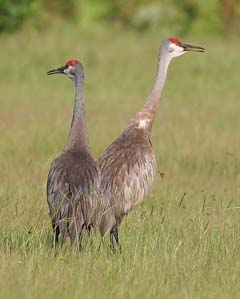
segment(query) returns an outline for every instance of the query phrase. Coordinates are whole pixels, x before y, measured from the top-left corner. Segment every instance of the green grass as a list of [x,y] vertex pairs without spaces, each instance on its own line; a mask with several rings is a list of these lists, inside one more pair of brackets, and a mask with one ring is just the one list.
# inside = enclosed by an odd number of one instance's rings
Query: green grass
[[0,298],[210,298],[240,298],[240,261],[239,257],[240,239],[240,227],[239,223],[240,201],[239,117],[240,113],[239,52],[240,42],[236,39],[223,40],[187,37],[183,41],[204,46],[208,49],[205,54],[191,53],[174,60],[171,64],[158,116],[155,122],[152,140],[160,172],[166,172],[164,177],[157,176],[153,187],[143,204],[132,211],[124,220],[119,234],[124,253],[110,255],[107,238],[98,253],[100,238],[98,234],[92,236],[91,240],[85,238],[83,252],[78,256],[75,249],[67,245],[56,255],[51,246],[52,236],[45,193],[48,170],[51,160],[61,152],[70,126],[74,92],[72,83],[62,76],[47,77],[46,72],[50,69],[63,65],[69,59],[78,58],[84,63],[86,74],[85,92],[88,128],[93,153],[96,158],[127,125],[129,120],[142,105],[150,90],[155,76],[158,48],[165,35],[154,32],[143,35],[136,35],[130,32],[113,32],[85,33],[72,26],[60,26],[47,33],[36,33],[25,30],[14,35],[1,37],[1,61],[0,84],[1,91],[0,130]]

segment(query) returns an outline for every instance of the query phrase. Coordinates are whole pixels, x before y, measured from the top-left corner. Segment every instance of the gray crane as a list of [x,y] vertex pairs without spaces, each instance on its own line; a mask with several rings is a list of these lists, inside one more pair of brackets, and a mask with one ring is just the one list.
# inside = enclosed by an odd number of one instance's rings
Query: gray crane
[[159,49],[158,66],[156,79],[151,92],[142,108],[129,123],[129,125],[113,143],[108,147],[97,161],[101,172],[101,183],[102,201],[99,217],[98,224],[101,235],[104,236],[110,232],[110,245],[113,250],[115,247],[115,243],[119,246],[118,233],[118,228],[124,216],[135,206],[141,202],[152,184],[156,170],[156,161],[151,142],[151,133],[153,124],[159,104],[166,78],[169,64],[173,58],[181,55],[189,51],[204,52],[204,48],[185,44],[174,38],[169,38],[163,42]]
[[83,90],[84,80],[84,69],[80,62],[76,60],[69,60],[64,67],[49,71],[47,75],[60,74],[65,74],[75,83],[75,99],[73,115],[70,131],[63,152],[52,162],[48,177],[47,186],[47,197],[54,234],[54,244],[58,242],[60,233],[63,243],[69,235],[71,241],[78,240],[79,250],[81,246],[82,232],[84,228],[90,231],[90,228],[93,223],[93,218],[95,203],[95,196],[100,182],[98,165],[91,155],[88,138],[86,130],[85,113]]

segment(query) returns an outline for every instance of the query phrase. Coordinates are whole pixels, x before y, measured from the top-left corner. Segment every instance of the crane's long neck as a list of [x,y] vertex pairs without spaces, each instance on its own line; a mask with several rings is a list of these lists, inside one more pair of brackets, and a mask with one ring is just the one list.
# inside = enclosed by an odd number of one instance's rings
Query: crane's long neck
[[84,97],[83,92],[84,78],[82,74],[78,74],[77,76],[76,74],[76,78],[74,81],[76,90],[75,91],[75,100],[72,120],[71,127],[66,144],[65,145],[64,150],[75,149],[79,149],[88,150],[89,146],[87,133],[86,126],[85,112]]
[[156,79],[151,92],[142,108],[136,115],[134,119],[134,121],[148,120],[150,126],[149,127],[151,128],[157,112],[159,105],[164,85],[166,80],[168,67],[171,60],[171,57],[160,48],[159,52],[158,65]]

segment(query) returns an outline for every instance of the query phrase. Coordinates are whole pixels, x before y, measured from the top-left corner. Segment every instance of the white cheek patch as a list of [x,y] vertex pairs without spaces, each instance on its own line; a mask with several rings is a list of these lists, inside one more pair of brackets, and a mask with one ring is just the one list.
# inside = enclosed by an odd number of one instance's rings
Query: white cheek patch
[[70,72],[72,68],[72,66],[70,66],[64,70],[64,73],[68,75],[69,75]]
[[171,47],[172,52],[171,52],[174,58],[175,57],[179,56],[185,53],[182,47],[178,46],[173,43],[172,43],[170,47]]
[[144,120],[140,120],[138,126],[139,129],[143,129],[147,127],[149,122],[151,121],[148,119],[142,119]]
[[177,45],[173,43],[172,42],[171,47],[173,50],[173,51],[177,51],[176,52],[180,50],[178,49],[182,47],[177,46]]

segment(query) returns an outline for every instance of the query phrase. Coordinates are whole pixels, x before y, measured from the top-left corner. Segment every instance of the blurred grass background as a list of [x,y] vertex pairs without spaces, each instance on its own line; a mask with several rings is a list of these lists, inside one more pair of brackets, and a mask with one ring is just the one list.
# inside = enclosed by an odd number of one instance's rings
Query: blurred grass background
[[[239,98],[239,63],[238,2],[234,1],[115,1],[15,1],[0,1],[1,57],[0,86],[1,90],[0,135],[0,298],[214,298],[240,298],[240,271],[239,253],[240,243],[239,212],[240,179]],[[51,246],[52,236],[45,193],[47,176],[50,163],[61,151],[67,136],[71,120],[74,92],[73,84],[63,76],[47,77],[46,72],[50,69],[63,65],[69,59],[79,59],[84,65],[86,74],[85,87],[88,132],[94,156],[98,157],[126,126],[129,120],[142,105],[152,86],[154,79],[159,45],[165,38],[176,35],[185,42],[203,46],[207,49],[206,53],[190,53],[172,61],[159,112],[154,126],[152,139],[159,170],[164,176],[157,175],[153,188],[142,205],[132,211],[123,221],[120,232],[123,254],[110,255],[107,239],[98,253],[100,238],[98,234],[93,235],[91,240],[85,239],[83,251],[79,257],[74,249],[67,245],[56,255]]]
[[15,31],[27,22],[30,22],[32,27],[44,30],[57,18],[73,23],[84,28],[116,25],[125,28],[130,28],[134,30],[141,31],[157,28],[163,30],[170,30],[180,34],[192,33],[213,34],[220,33],[239,32],[240,4],[240,0],[214,0],[210,1],[196,0],[184,0],[180,1],[176,0],[101,0],[103,1],[95,0],[67,0],[54,0],[50,1],[44,0],[0,0],[0,31]]

